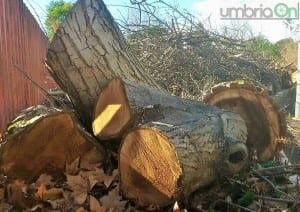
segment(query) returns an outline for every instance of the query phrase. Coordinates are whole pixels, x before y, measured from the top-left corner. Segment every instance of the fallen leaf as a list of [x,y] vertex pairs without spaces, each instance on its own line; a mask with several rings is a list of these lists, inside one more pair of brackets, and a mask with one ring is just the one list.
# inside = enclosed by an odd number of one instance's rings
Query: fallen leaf
[[58,199],[62,197],[63,197],[63,189],[61,188],[52,188],[48,190],[44,193],[44,197],[43,200],[53,200]]
[[109,187],[115,179],[118,174],[118,170],[116,169],[115,169],[112,174],[111,176],[107,175],[105,176],[104,183],[107,188],[109,188]]
[[80,157],[76,158],[72,163],[69,164],[66,164],[66,173],[70,175],[74,175],[78,174],[79,170]]
[[83,178],[88,180],[89,184],[90,191],[96,184],[100,183],[103,183],[105,179],[106,176],[103,170],[101,169],[96,168],[94,171],[80,171],[80,174]]
[[254,186],[255,186],[255,189],[257,193],[266,193],[269,189],[269,185],[265,182],[256,182]]
[[52,176],[45,174],[41,174],[43,175],[39,175],[41,176],[37,179],[36,184],[38,187],[42,185],[42,184],[46,186],[53,186],[54,184],[52,181]]
[[90,211],[93,212],[104,212],[106,211],[105,207],[101,206],[100,202],[94,197],[92,196],[90,196]]
[[34,212],[35,211],[42,211],[43,207],[43,205],[39,204],[37,205],[36,205],[29,210]]
[[43,197],[46,190],[46,188],[44,184],[41,184],[38,188],[38,189],[35,195],[36,197],[37,198],[43,200]]
[[7,190],[8,202],[9,203],[13,205],[15,205],[19,207],[24,208],[26,207],[24,195],[24,192],[22,191],[26,190],[26,185],[25,185],[23,180],[15,180],[15,181],[7,186]]
[[101,165],[101,163],[90,163],[89,161],[85,160],[81,160],[80,165],[80,169],[91,171],[95,170],[95,169],[100,167]]
[[71,175],[67,175],[67,183],[72,191],[73,191],[71,195],[74,199],[75,203],[79,204],[83,204],[85,201],[87,197],[87,193],[89,192],[89,185],[88,180],[84,178],[80,175],[73,176]]
[[86,210],[82,207],[78,208],[74,211],[77,212],[85,212]]
[[38,188],[38,190],[35,195],[37,198],[44,201],[51,200],[59,199],[63,197],[63,189],[59,188],[55,188],[47,189],[46,188],[43,184]]
[[119,194],[119,188],[118,186],[111,191],[105,196],[100,199],[101,202],[103,206],[105,206],[106,209],[113,209],[117,211],[123,211],[124,208],[127,202],[121,200],[121,196]]
[[52,209],[56,210],[60,210],[64,209],[62,208],[66,206],[66,201],[68,201],[64,198],[60,198],[62,199],[50,200],[46,201],[51,204]]
[[100,169],[96,168],[95,171],[91,171],[84,173],[82,174],[84,174],[88,177],[89,181],[89,184],[91,189],[98,183],[103,183],[105,180],[106,175],[103,170],[104,169]]

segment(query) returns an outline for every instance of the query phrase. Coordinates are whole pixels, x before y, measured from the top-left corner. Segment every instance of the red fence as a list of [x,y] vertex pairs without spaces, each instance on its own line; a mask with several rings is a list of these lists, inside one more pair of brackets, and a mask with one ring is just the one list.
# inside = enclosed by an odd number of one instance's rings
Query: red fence
[[0,132],[4,130],[8,121],[9,121],[23,109],[29,106],[41,103],[45,97],[37,87],[32,84],[16,66],[20,67],[24,71],[36,82],[46,89],[56,86],[49,77],[44,65],[44,59],[46,55],[47,47],[48,43],[47,39],[32,15],[21,0],[0,0]]

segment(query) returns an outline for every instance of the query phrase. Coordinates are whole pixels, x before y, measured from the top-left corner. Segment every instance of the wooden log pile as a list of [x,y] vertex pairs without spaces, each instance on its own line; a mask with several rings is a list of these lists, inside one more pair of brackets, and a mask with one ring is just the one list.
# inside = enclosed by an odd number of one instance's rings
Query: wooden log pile
[[[27,110],[12,122],[1,146],[0,163],[1,172],[11,179],[23,179],[30,182],[43,173],[58,175],[64,172],[65,165],[79,157],[84,158],[90,163],[100,163],[107,170],[112,166],[110,154],[115,155],[118,162],[120,190],[123,197],[134,201],[139,206],[157,205],[166,206],[178,200],[187,200],[190,194],[197,189],[213,182],[220,175],[234,175],[245,167],[248,157],[248,147],[257,148],[256,138],[260,139],[261,144],[267,143],[271,145],[277,136],[283,136],[282,119],[275,119],[279,112],[274,109],[272,113],[266,113],[263,124],[271,127],[273,135],[266,138],[256,134],[253,126],[243,111],[243,105],[238,105],[242,112],[228,107],[222,107],[230,110],[224,110],[199,102],[191,101],[172,96],[159,87],[153,79],[143,72],[142,66],[130,52],[118,27],[102,0],[79,0],[56,33],[49,48],[46,62],[50,73],[61,88],[69,95],[75,112],[54,109],[39,106]],[[256,105],[257,109],[268,107],[269,98],[265,94],[260,100],[264,105]],[[276,150],[272,151],[267,155],[268,159],[274,156]],[[245,98],[251,96],[253,92],[245,92]],[[207,100],[209,103],[219,106],[216,102]],[[240,90],[240,96],[244,97],[244,91]],[[249,97],[247,101],[257,104]],[[269,134],[269,128],[262,131]],[[248,107],[244,111],[252,111]],[[265,152],[259,148],[259,153]],[[230,90],[226,95],[231,96]],[[256,120],[261,121],[260,116]]]

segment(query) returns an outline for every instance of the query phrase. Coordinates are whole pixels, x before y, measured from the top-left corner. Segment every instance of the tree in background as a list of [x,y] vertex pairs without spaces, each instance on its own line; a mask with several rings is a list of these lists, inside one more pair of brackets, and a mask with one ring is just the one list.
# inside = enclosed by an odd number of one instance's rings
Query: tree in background
[[47,15],[45,23],[47,31],[47,34],[50,40],[52,39],[55,33],[59,26],[70,11],[73,5],[74,4],[70,2],[66,2],[63,0],[52,0],[47,7]]

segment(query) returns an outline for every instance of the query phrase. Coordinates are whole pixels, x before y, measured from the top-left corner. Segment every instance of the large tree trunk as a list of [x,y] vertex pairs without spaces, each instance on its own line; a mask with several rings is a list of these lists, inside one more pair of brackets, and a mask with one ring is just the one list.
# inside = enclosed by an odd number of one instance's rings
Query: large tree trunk
[[[213,182],[220,175],[232,175],[237,173],[243,168],[246,163],[248,154],[246,145],[240,141],[241,137],[234,136],[241,136],[234,132],[237,125],[243,126],[244,122],[239,116],[224,113],[221,117],[216,114],[212,114],[206,115],[204,111],[196,117],[185,120],[186,115],[178,115],[184,117],[180,124],[178,119],[176,122],[166,110],[162,112],[166,117],[157,122],[150,122],[144,125],[151,127],[139,127],[134,129],[127,133],[122,142],[119,154],[120,186],[123,195],[128,198],[135,200],[138,205],[143,205],[156,204],[162,206],[169,204],[172,201],[182,198],[187,199],[191,193],[200,187],[206,186]],[[222,125],[227,127],[223,132],[221,128]]]
[[49,48],[46,61],[49,70],[54,79],[59,85],[70,97],[86,126],[89,127],[92,109],[97,98],[100,90],[112,78],[118,76],[135,82],[147,84],[157,88],[159,87],[143,70],[142,66],[131,54],[119,29],[105,5],[101,0],[79,0],[75,5],[70,13],[57,31]]
[[87,133],[77,124],[73,116],[69,112],[43,107],[45,106],[37,106],[26,110],[13,121],[8,128],[8,134],[5,138],[5,143],[1,144],[0,153],[0,171],[11,179],[22,179],[28,182],[34,180],[44,173],[50,174],[54,176],[63,175],[66,165],[72,162],[79,157],[82,162],[91,163],[91,164],[104,163],[106,159],[106,154],[103,148]]
[[113,78],[102,90],[95,105],[93,116],[93,124],[92,124],[94,135],[101,139],[108,139],[121,137],[126,129],[130,127],[150,120],[154,121],[161,115],[158,107],[171,108],[175,108],[178,110],[197,113],[203,112],[203,108],[211,113],[220,113],[222,112],[215,107],[207,106],[198,102],[185,100],[162,91],[145,85],[141,85],[127,80],[123,80],[120,78]]
[[177,198],[182,194],[186,197],[198,187],[207,185],[216,179],[219,172],[233,174],[239,172],[246,162],[248,153],[245,144],[247,137],[246,125],[239,115],[210,106],[178,98],[150,87],[138,85],[128,81],[124,82],[119,78],[114,78],[101,93],[96,106],[93,127],[95,135],[101,138],[106,138],[122,135],[124,130],[131,124],[148,126],[135,128],[125,135],[120,148],[119,158],[120,180],[122,193],[128,198],[136,200],[139,205],[155,204],[164,205]]
[[211,92],[204,98],[204,102],[218,107],[224,109],[230,110],[239,114],[245,121],[247,126],[248,132],[247,146],[249,147],[249,151],[254,152],[260,160],[265,160],[272,159],[277,151],[281,148],[280,141],[281,138],[286,136],[286,123],[284,115],[280,111],[269,96],[268,91],[249,84],[241,84],[234,82],[230,82],[228,83],[222,83],[214,87]]

